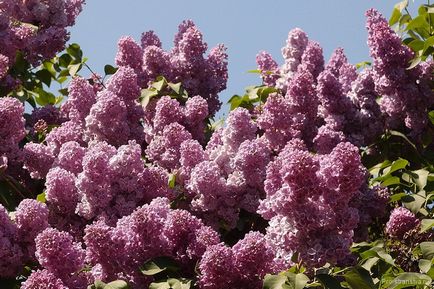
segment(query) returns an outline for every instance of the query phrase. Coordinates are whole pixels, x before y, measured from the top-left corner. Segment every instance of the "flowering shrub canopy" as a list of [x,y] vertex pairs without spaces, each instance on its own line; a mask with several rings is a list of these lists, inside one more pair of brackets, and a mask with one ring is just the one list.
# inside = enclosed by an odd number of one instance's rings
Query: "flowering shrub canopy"
[[[171,49],[165,50],[154,31],[144,32],[139,42],[126,35],[119,40],[115,63],[104,67],[104,76],[93,74],[78,44],[65,45],[68,37],[67,27],[72,26],[84,3],[79,0],[23,1],[0,0],[0,145],[0,284],[15,288],[33,289],[138,288],[198,288],[203,289],[240,288],[399,288],[429,285],[434,277],[434,211],[433,126],[434,122],[433,63],[434,11],[431,5],[422,5],[414,19],[406,10],[407,1],[397,4],[389,23],[375,8],[366,12],[368,41],[372,62],[350,65],[343,48],[337,48],[327,61],[320,45],[299,28],[292,29],[282,50],[282,65],[263,50],[256,57],[261,84],[248,88],[245,95],[235,95],[229,101],[231,111],[223,125],[213,118],[221,105],[217,94],[225,89],[228,76],[226,48],[222,45],[209,49],[198,27],[189,19],[180,24]],[[51,86],[52,81],[68,84],[56,97]],[[92,74],[84,79],[82,68],[88,68]]]

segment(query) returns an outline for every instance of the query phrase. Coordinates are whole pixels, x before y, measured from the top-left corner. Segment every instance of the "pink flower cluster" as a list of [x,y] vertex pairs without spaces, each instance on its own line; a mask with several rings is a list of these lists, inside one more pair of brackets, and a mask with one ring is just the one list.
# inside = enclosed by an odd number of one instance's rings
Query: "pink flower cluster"
[[368,43],[373,61],[373,75],[376,89],[380,95],[382,95],[380,106],[382,111],[386,116],[387,126],[393,129],[404,127],[408,128],[414,136],[419,135],[426,126],[428,121],[427,116],[428,110],[434,103],[434,95],[431,89],[430,84],[433,79],[432,73],[433,69],[432,62],[428,61],[412,69],[408,69],[409,64],[414,55],[410,48],[402,44],[400,37],[388,26],[388,23],[378,11],[371,9],[366,14],[368,19],[367,23],[367,27],[369,35],[368,39]]
[[238,215],[241,209],[250,212],[255,212],[259,203],[259,199],[264,196],[263,182],[265,178],[265,169],[271,158],[271,152],[262,140],[256,138],[257,127],[246,109],[238,108],[230,113],[227,120],[227,126],[215,132],[205,150],[193,142],[188,142],[181,145],[181,156],[182,166],[180,170],[181,182],[184,182],[187,196],[191,199],[191,209],[213,226],[218,227],[222,225],[230,229],[235,227],[238,219]]
[[402,240],[405,234],[411,230],[416,229],[420,226],[420,221],[412,212],[407,209],[403,207],[399,207],[394,209],[391,214],[389,220],[386,225],[386,232],[390,237],[395,238],[399,240]]
[[1,171],[13,176],[20,181],[24,181],[25,172],[22,168],[23,153],[20,149],[19,144],[26,136],[24,113],[24,105],[17,99],[9,97],[2,97],[0,100],[0,156],[2,159],[2,167]]
[[85,0],[57,0],[53,1],[43,0],[17,1],[13,0],[4,0],[0,2],[0,36],[2,43],[0,50],[0,80],[4,79],[7,84],[6,74],[9,68],[13,66],[17,52],[22,52],[25,58],[34,65],[38,64],[41,60],[53,58],[56,53],[64,49],[65,44],[69,37],[67,27],[74,25],[76,18],[81,11]]
[[228,76],[227,67],[227,59],[226,48],[222,45],[218,45],[210,50],[207,57],[203,57],[207,50],[207,45],[203,40],[202,34],[190,19],[181,23],[174,40],[174,47],[169,51],[163,50],[158,36],[151,31],[142,34],[141,45],[137,44],[131,37],[124,37],[119,40],[118,47],[118,52],[116,58],[116,64],[120,66],[130,66],[138,75],[141,86],[145,87],[158,76],[163,76],[171,82],[181,82],[188,92],[192,95],[200,95],[207,101],[210,115],[214,115],[219,109],[221,104],[218,98],[218,93],[226,88],[226,84]]
[[[19,205],[12,219],[0,205],[0,277],[17,276],[24,265],[37,263],[35,269],[22,285],[23,289],[44,288],[84,289],[95,280],[111,281],[122,278],[135,288],[147,287],[154,278],[140,273],[140,266],[154,257],[170,257],[181,265],[181,273],[188,277],[197,275],[199,288],[261,288],[264,275],[288,268],[295,254],[304,265],[315,267],[345,263],[350,255],[349,249],[353,241],[367,239],[367,226],[384,212],[389,193],[383,188],[368,188],[366,171],[361,162],[358,146],[369,144],[384,131],[384,105],[376,104],[380,85],[397,85],[391,71],[393,55],[387,54],[383,46],[385,39],[404,55],[390,32],[383,27],[383,19],[371,10],[368,21],[375,31],[370,37],[375,59],[373,67],[360,73],[347,61],[342,49],[337,49],[326,65],[320,46],[299,29],[292,30],[282,51],[285,61],[281,67],[265,52],[259,53],[257,60],[265,85],[278,87],[278,92],[269,95],[265,103],[252,110],[238,108],[230,112],[225,125],[207,135],[207,121],[219,108],[217,94],[225,88],[227,77],[227,57],[223,46],[217,46],[204,58],[207,48],[198,29],[190,20],[179,25],[174,47],[169,51],[163,51],[159,38],[152,32],[143,33],[140,46],[130,37],[121,38],[116,59],[118,70],[105,84],[96,86],[81,77],[74,78],[69,87],[69,98],[58,108],[51,106],[35,109],[25,126],[23,105],[13,98],[0,98],[0,175],[14,176],[12,170],[22,165],[32,178],[44,188],[46,204],[25,198]],[[138,103],[140,91],[161,75],[172,82],[180,82],[192,96],[184,100],[165,96],[153,97],[145,107]],[[408,212],[396,209],[386,227],[389,236],[400,238],[410,223],[414,227],[418,220]],[[72,23],[79,1],[26,1],[26,3],[60,3],[58,7],[69,7],[66,23]],[[424,66],[417,70],[399,72],[420,79],[421,88],[429,69]],[[392,93],[383,99],[397,97]],[[46,13],[41,5],[38,13]]]
[[114,228],[101,222],[96,222],[86,227],[84,239],[86,247],[86,259],[93,267],[93,274],[97,279],[109,281],[119,279],[126,279],[136,288],[144,288],[153,279],[140,273],[139,267],[152,258],[162,256],[168,256],[172,257],[183,265],[183,271],[192,273],[197,262],[208,247],[219,243],[219,235],[209,227],[205,226],[200,219],[183,210],[171,210],[169,206],[169,200],[165,198],[155,198],[151,203],[138,208],[130,215],[118,220]]
[[149,145],[146,150],[146,152],[150,160],[155,162],[161,166],[170,169],[178,168],[180,165],[179,161],[180,153],[180,146],[183,141],[194,139],[201,143],[205,143],[205,138],[206,118],[209,116],[208,105],[205,99],[200,96],[195,96],[187,100],[183,107],[178,101],[167,96],[163,96],[157,100],[153,100],[145,109],[145,115],[143,124],[146,135],[146,141]]
[[349,248],[352,242],[353,231],[357,226],[359,220],[358,209],[351,207],[351,200],[366,181],[366,172],[361,162],[357,147],[349,143],[339,143],[329,154],[315,155],[306,150],[303,143],[299,140],[291,140],[268,167],[265,183],[266,198],[260,202],[259,211],[263,217],[270,220],[270,225],[267,231],[267,237],[279,250],[280,257],[289,262],[291,256],[297,252],[300,259],[309,266],[319,267],[327,262],[334,264],[344,260],[350,253]]
[[267,273],[277,273],[285,268],[282,262],[274,260],[275,253],[272,246],[269,245],[264,235],[257,232],[250,232],[241,240],[236,243],[232,248],[220,243],[209,247],[204,254],[199,264],[199,268],[201,272],[199,279],[199,286],[204,289],[237,288],[262,288],[262,280]]
[[[285,62],[280,68],[268,53],[262,51],[257,57],[258,68],[262,71],[263,84],[279,88],[279,93],[270,96],[263,107],[262,111],[258,112],[258,123],[271,147],[280,151],[289,139],[302,138],[308,146],[321,153],[329,153],[339,142],[348,141],[358,146],[365,146],[371,143],[386,129],[407,129],[416,139],[428,123],[427,111],[434,103],[434,95],[429,85],[432,80],[433,65],[428,61],[412,69],[407,69],[414,54],[401,41],[400,37],[389,27],[387,22],[377,10],[369,10],[367,14],[368,42],[373,60],[372,66],[358,73],[355,67],[349,63],[341,48],[336,49],[325,67],[322,50],[316,42],[310,41],[305,33],[297,28],[289,33],[286,46],[281,50]],[[381,96],[379,104],[376,99]]]
[[15,218],[13,221],[4,207],[0,204],[0,218],[1,222],[0,231],[0,259],[1,277],[13,277],[19,273],[22,269],[23,265],[27,262],[35,260],[35,240],[36,236],[48,227],[48,216],[49,212],[47,206],[35,200],[28,199],[24,199],[17,208],[15,214]]

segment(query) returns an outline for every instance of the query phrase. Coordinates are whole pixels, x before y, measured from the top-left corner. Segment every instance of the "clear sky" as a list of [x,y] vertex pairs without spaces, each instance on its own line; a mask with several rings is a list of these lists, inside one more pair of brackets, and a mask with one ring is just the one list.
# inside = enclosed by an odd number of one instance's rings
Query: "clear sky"
[[[323,46],[326,62],[335,47],[343,47],[352,64],[370,59],[366,43],[367,38],[364,13],[369,8],[375,7],[388,18],[397,0],[313,0],[309,1],[277,0],[260,1],[256,0],[166,0],[162,1],[134,0],[87,0],[87,3],[75,26],[71,30],[71,42],[80,43],[85,54],[89,59],[88,64],[101,75],[105,64],[113,64],[118,40],[122,35],[131,35],[139,42],[142,31],[155,30],[163,43],[165,50],[172,47],[173,37],[180,22],[185,19],[192,19],[202,32],[209,48],[223,42],[228,48],[229,60],[229,77],[228,88],[219,95],[225,104],[231,95],[243,93],[245,86],[259,84],[258,76],[246,73],[249,70],[256,68],[255,57],[259,51],[265,50],[271,53],[278,62],[282,62],[280,50],[284,45],[289,31],[297,26],[307,32],[309,38],[317,41]],[[222,111],[227,112],[227,106]]]

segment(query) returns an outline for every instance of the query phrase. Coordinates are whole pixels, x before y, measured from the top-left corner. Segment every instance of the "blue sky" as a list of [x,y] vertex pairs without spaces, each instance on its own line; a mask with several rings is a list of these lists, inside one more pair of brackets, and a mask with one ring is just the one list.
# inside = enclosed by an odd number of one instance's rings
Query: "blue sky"
[[[224,103],[233,95],[242,92],[246,86],[260,83],[258,76],[245,72],[256,68],[255,57],[259,51],[265,50],[271,53],[280,64],[282,60],[280,50],[284,45],[288,33],[292,28],[299,27],[308,33],[310,39],[320,42],[324,50],[326,61],[335,47],[343,47],[352,64],[369,59],[364,13],[367,9],[375,7],[388,18],[397,0],[317,0],[307,1],[273,0],[266,1],[250,0],[221,0],[217,1],[195,0],[172,0],[158,1],[136,0],[111,1],[87,0],[87,3],[75,26],[71,30],[71,42],[80,43],[85,54],[89,59],[88,64],[96,71],[102,74],[104,64],[113,64],[118,40],[122,35],[131,35],[138,41],[142,32],[153,29],[159,35],[165,49],[172,48],[173,37],[180,22],[185,19],[192,19],[201,30],[209,48],[223,42],[228,47],[229,61],[229,77],[228,88],[219,95]],[[227,112],[227,107],[223,107],[223,113]]]

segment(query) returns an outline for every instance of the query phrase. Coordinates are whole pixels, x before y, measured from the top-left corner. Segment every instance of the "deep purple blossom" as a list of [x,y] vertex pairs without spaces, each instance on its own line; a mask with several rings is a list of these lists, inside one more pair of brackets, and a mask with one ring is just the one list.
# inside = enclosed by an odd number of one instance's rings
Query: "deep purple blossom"
[[399,207],[394,209],[391,214],[389,220],[386,225],[386,233],[391,237],[401,240],[407,232],[416,228],[420,227],[420,221],[412,212],[407,209],[403,207]]

